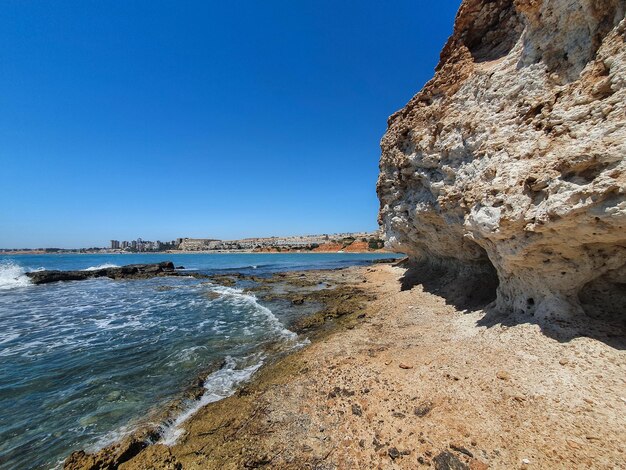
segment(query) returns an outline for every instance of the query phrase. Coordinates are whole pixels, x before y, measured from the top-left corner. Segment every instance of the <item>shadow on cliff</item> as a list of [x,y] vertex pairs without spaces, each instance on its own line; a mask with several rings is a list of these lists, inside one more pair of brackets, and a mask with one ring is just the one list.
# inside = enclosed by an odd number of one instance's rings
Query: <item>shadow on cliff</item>
[[613,348],[620,350],[626,349],[626,291],[626,279],[616,271],[610,271],[604,275],[599,277],[585,285],[578,293],[578,299],[574,299],[582,309],[577,313],[570,313],[565,319],[546,318],[535,316],[532,311],[524,312],[502,312],[491,306],[486,306],[484,317],[477,322],[477,326],[493,327],[498,325],[505,326],[514,326],[522,323],[537,324],[546,336],[562,343],[568,342],[576,338],[587,337],[604,343]]
[[407,269],[401,280],[401,291],[412,289],[415,285],[422,285],[424,290],[444,298],[448,304],[452,305],[459,310],[470,312],[481,310],[496,299],[496,292],[498,285],[498,279],[495,269],[489,264],[475,266],[470,268],[452,263],[435,263],[429,262],[416,264],[405,260],[400,265]]
[[613,348],[620,350],[626,350],[626,327],[624,320],[612,315],[604,318],[595,318],[588,314],[575,316],[567,320],[537,318],[528,313],[503,312],[497,309],[493,305],[485,306],[485,315],[477,322],[477,326],[494,327],[512,327],[525,323],[538,325],[543,334],[561,343],[566,343],[576,338],[587,337],[604,343]]
[[510,327],[525,323],[538,325],[543,334],[561,343],[565,343],[577,338],[586,337],[602,342],[613,348],[621,350],[626,349],[626,289],[623,283],[618,286],[612,295],[608,295],[606,289],[599,293],[587,288],[580,300],[586,315],[580,315],[567,320],[561,320],[538,318],[527,312],[503,312],[495,307],[498,283],[496,271],[489,266],[470,268],[457,266],[453,264],[432,263],[412,264],[406,260],[397,264],[407,270],[401,279],[401,291],[409,290],[418,285],[422,286],[425,291],[441,297],[449,304],[466,313],[484,311],[484,315],[476,324],[488,328],[505,326]]

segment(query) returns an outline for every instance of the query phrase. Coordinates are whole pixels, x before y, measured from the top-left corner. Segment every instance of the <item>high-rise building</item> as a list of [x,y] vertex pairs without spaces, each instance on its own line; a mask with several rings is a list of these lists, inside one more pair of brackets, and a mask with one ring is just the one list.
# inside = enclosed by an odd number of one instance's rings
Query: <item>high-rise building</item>
[[131,247],[132,249],[136,249],[137,247],[137,241],[133,240],[132,242],[131,240]]
[[112,240],[110,241],[111,245],[111,249],[119,249],[120,247],[120,242],[117,240]]
[[127,241],[122,241],[121,244],[122,249],[125,249],[129,247],[129,242]]

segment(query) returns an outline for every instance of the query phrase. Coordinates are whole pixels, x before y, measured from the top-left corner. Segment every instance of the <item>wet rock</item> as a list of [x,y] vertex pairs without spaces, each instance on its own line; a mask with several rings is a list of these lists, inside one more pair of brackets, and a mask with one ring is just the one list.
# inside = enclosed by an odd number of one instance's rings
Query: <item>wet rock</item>
[[44,284],[62,281],[76,281],[104,277],[115,279],[146,279],[159,276],[175,276],[180,274],[175,271],[173,263],[168,261],[154,264],[141,264],[127,265],[122,267],[106,268],[89,271],[70,271],[48,270],[31,272],[26,274],[31,280],[32,284]]
[[227,287],[232,287],[236,285],[236,281],[234,277],[231,275],[212,275],[208,277],[213,282],[220,285]]
[[109,401],[115,401],[119,400],[121,396],[121,392],[119,391],[113,391],[108,394],[107,393],[106,400]]
[[221,297],[221,294],[217,292],[211,291],[209,291],[204,294],[209,300],[215,300]]
[[64,470],[84,470],[107,469],[115,469],[123,463],[133,458],[148,446],[150,436],[129,436],[129,437],[112,446],[106,448],[94,454],[89,454],[81,450],[74,452],[68,457],[64,463]]

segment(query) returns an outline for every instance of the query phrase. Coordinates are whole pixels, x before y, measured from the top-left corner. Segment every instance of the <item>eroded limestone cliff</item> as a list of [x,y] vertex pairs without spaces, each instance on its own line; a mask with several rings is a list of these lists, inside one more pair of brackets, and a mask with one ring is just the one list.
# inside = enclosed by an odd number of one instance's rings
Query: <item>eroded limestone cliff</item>
[[625,311],[626,269],[626,0],[464,0],[457,15],[454,31],[443,51],[433,79],[401,110],[389,117],[388,130],[383,138],[378,193],[381,204],[379,218],[390,245],[419,262],[486,276],[498,274],[497,307],[502,310],[528,313],[545,319],[576,314],[607,315]]

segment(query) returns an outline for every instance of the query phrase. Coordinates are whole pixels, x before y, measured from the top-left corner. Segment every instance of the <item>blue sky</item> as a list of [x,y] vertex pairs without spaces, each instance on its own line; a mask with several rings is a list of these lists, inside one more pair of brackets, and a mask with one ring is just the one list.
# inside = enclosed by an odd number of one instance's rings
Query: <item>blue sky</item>
[[251,1],[40,1],[6,0],[0,11],[0,164],[4,200],[0,210],[0,247],[74,247],[107,245],[109,239],[171,239],[182,236],[223,238],[375,230],[378,205],[375,193],[380,142],[388,116],[403,106],[432,75],[441,49],[449,35],[460,0],[424,1]]

